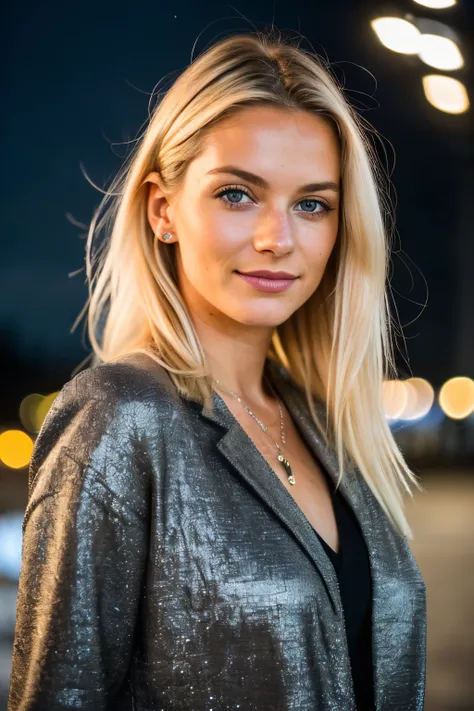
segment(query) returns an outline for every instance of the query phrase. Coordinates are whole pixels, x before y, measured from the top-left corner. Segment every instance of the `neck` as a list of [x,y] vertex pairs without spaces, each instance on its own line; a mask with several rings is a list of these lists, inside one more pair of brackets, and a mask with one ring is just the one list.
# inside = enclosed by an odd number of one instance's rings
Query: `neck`
[[[274,400],[273,393],[265,381],[264,373],[266,360],[274,328],[265,327],[259,328],[242,328],[242,323],[237,327],[225,329],[211,326],[209,323],[195,317],[195,323],[199,338],[205,353],[210,373],[214,379],[219,381],[221,388],[235,393],[251,406],[251,402],[257,407],[265,407]],[[220,387],[213,382],[216,391]]]

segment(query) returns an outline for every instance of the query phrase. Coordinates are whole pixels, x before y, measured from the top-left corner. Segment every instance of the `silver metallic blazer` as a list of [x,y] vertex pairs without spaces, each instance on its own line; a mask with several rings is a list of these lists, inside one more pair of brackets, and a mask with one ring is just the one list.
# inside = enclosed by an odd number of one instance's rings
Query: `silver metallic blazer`
[[[335,571],[306,517],[216,392],[214,413],[178,395],[166,371],[145,355],[136,354],[82,371],[65,385],[50,410],[36,442],[29,473],[29,497],[23,523],[23,543],[8,711],[37,711],[72,709],[127,711],[355,711],[355,702],[342,606]],[[369,551],[373,590],[372,609],[376,711],[422,711],[425,686],[426,622],[425,585],[406,539],[395,533],[357,468],[346,470],[340,490],[356,515]],[[312,452],[337,482],[335,454],[324,446],[312,422],[303,394],[283,368],[267,360],[271,380]]]

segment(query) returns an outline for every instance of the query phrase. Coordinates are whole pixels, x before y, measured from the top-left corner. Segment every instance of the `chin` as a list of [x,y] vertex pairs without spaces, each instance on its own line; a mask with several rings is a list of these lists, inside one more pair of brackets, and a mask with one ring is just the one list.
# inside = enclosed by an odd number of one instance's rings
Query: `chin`
[[277,309],[270,305],[266,306],[261,305],[246,309],[238,309],[228,314],[228,317],[244,325],[265,328],[274,328],[282,324],[292,315],[293,311],[282,308],[281,304]]

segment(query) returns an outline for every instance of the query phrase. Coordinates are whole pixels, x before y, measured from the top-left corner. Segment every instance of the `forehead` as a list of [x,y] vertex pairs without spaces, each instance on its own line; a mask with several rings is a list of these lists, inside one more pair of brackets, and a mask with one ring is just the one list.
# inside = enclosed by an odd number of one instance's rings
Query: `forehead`
[[201,154],[194,162],[196,171],[205,171],[226,163],[237,163],[251,171],[258,172],[281,170],[294,172],[298,175],[310,168],[324,167],[327,179],[336,179],[339,174],[339,146],[336,129],[328,119],[307,111],[268,106],[245,107],[233,115],[223,119],[206,131]]

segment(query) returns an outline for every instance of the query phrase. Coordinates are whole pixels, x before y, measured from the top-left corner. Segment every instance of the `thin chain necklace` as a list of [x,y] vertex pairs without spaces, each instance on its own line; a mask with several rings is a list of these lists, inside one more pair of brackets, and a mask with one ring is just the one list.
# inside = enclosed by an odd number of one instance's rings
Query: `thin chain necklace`
[[[286,458],[282,453],[279,444],[271,438],[267,431],[268,429],[250,409],[244,402],[240,396],[232,391],[226,389],[221,385],[219,380],[213,378],[213,380],[221,389],[237,398],[244,408],[253,418],[276,447],[278,452],[277,456],[277,460],[283,464],[288,477],[288,481],[291,485],[295,485],[296,483],[289,461]],[[286,445],[285,434],[282,409],[279,401],[277,397],[277,402],[280,414],[280,424],[281,440],[283,445]],[[271,390],[274,392],[273,388],[270,383]]]

